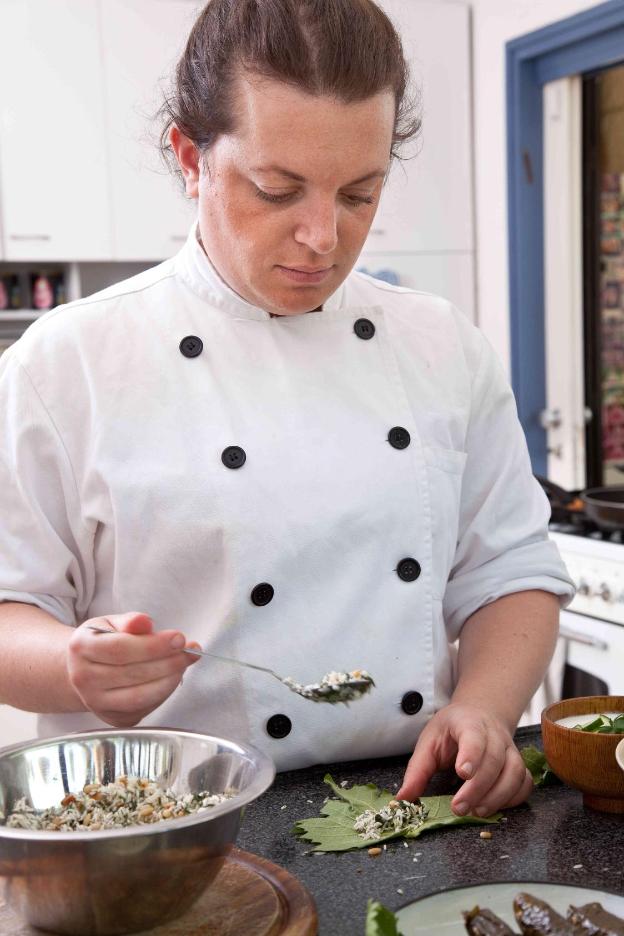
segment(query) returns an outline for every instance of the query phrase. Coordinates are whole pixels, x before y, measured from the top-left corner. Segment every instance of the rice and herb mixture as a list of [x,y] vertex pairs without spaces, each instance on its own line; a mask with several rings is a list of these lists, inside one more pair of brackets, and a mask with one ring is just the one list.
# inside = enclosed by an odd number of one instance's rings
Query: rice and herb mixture
[[419,800],[413,803],[405,800],[391,800],[388,804],[378,811],[369,809],[357,816],[353,828],[363,839],[378,839],[386,833],[403,831],[408,827],[417,828],[423,824],[427,816],[427,810]]
[[312,700],[332,703],[341,702],[347,703],[363,697],[375,684],[369,673],[364,670],[356,670],[348,672],[333,671],[323,676],[319,683],[304,685],[298,683],[290,677],[284,678],[283,682],[301,696]]
[[[148,779],[121,775],[108,784],[93,783],[85,785],[81,792],[66,794],[60,805],[42,810],[35,810],[24,797],[16,802],[14,810],[6,819],[6,827],[32,830],[61,831],[93,831],[145,824],[151,824],[204,811],[233,797],[235,791],[213,794],[206,792],[177,794]],[[0,821],[4,818],[0,811]]]

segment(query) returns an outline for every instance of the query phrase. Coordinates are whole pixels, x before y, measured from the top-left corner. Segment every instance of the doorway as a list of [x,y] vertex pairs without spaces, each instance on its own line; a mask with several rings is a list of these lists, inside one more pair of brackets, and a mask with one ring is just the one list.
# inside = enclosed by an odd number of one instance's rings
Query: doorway
[[518,413],[526,435],[534,472],[544,475],[548,469],[548,447],[547,430],[543,424],[547,401],[546,385],[545,335],[544,222],[543,90],[548,83],[563,78],[594,73],[620,64],[624,59],[624,4],[619,0],[610,1],[509,42],[506,49],[507,79],[507,141],[511,351],[512,382],[518,406]]

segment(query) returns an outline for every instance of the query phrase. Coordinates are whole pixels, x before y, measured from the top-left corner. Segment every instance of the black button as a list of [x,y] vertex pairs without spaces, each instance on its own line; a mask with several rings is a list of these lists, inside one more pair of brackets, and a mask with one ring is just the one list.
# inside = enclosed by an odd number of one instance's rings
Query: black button
[[281,739],[287,736],[292,731],[292,723],[289,717],[283,714],[275,714],[269,718],[266,724],[267,733],[272,737],[276,739]]
[[196,357],[202,353],[203,347],[203,342],[199,337],[190,335],[182,339],[179,346],[181,352],[185,357],[192,358]]
[[371,339],[375,333],[375,326],[371,321],[365,318],[359,318],[354,324],[354,330],[357,336],[362,339],[365,340]]
[[405,558],[399,562],[396,570],[398,575],[403,581],[410,582],[414,581],[421,575],[421,566],[414,558]]
[[226,468],[235,469],[242,467],[246,460],[246,453],[240,446],[228,446],[222,453],[221,459]]
[[272,599],[274,595],[274,588],[268,583],[260,583],[253,588],[251,594],[251,600],[254,605],[259,606],[267,605]]
[[409,445],[411,440],[410,433],[402,427],[396,426],[389,431],[388,440],[392,447],[396,449],[404,449]]
[[419,712],[423,705],[423,697],[418,691],[408,691],[403,696],[401,702],[401,707],[404,713],[408,715],[413,715]]

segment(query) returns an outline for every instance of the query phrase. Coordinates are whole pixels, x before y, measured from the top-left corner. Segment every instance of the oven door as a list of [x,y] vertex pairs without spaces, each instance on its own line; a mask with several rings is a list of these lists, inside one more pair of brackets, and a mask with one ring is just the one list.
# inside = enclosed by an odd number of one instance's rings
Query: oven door
[[543,682],[531,700],[520,721],[520,725],[540,724],[542,709],[560,699],[593,695],[624,694],[624,626],[567,610],[563,610],[560,619],[560,636],[550,665]]
[[565,645],[565,668],[563,678],[562,697],[567,697],[596,694],[624,694],[624,626],[566,610],[561,613],[560,633]]

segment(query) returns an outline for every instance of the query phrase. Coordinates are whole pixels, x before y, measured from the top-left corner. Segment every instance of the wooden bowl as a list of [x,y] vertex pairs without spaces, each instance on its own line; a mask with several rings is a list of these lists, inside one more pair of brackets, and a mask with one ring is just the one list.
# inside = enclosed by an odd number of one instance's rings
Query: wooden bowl
[[624,814],[624,768],[620,769],[616,760],[616,748],[624,739],[623,734],[601,734],[586,732],[556,724],[557,720],[574,715],[579,716],[612,712],[624,712],[624,696],[589,696],[569,699],[552,704],[543,710],[541,720],[544,751],[548,762],[555,774],[568,785],[582,792],[584,805],[596,810]]

